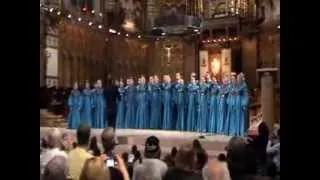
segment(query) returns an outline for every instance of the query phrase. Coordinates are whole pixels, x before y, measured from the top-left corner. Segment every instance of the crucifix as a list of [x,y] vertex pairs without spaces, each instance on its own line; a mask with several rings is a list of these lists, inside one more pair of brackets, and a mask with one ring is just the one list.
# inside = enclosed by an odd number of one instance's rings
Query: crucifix
[[166,49],[167,53],[168,63],[170,63],[171,53],[171,49],[174,47],[172,45],[168,44],[167,45],[166,44],[164,48]]

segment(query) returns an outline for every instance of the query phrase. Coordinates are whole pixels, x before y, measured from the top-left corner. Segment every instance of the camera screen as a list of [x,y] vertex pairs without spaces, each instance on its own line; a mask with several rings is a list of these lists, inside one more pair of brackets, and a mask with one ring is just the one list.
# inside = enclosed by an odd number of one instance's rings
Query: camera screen
[[106,166],[109,167],[114,167],[115,165],[114,159],[108,159],[106,162]]

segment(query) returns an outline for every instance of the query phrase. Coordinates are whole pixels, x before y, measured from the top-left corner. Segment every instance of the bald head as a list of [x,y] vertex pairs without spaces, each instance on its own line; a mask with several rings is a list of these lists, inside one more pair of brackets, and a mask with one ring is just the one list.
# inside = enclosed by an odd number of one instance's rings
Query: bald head
[[48,148],[60,148],[61,146],[61,140],[62,134],[60,130],[56,128],[51,130],[50,130],[47,138],[48,144]]
[[44,172],[43,180],[65,180],[67,179],[68,171],[67,161],[65,157],[61,156],[57,156],[50,160],[49,162],[46,166]]

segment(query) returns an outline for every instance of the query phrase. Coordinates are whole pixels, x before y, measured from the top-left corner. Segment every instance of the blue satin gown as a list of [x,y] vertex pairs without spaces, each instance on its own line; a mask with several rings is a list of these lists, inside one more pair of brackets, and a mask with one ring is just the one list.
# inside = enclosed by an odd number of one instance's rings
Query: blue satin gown
[[68,99],[69,112],[68,119],[68,124],[70,129],[77,129],[80,124],[80,113],[82,106],[82,99],[81,94],[79,90],[72,90],[72,91]]
[[218,102],[217,109],[218,112],[217,117],[217,133],[220,134],[224,134],[224,126],[226,118],[227,112],[227,107],[226,100],[228,93],[228,86],[225,84],[223,84],[218,86],[219,88],[218,99],[217,104]]
[[81,123],[87,124],[91,126],[92,126],[92,117],[93,99],[92,90],[90,89],[84,89],[82,93],[82,104],[81,119]]
[[161,116],[161,88],[160,84],[152,84],[151,87],[150,108],[150,128],[155,129],[160,129],[162,125]]
[[119,95],[119,99],[117,99],[117,108],[116,123],[116,127],[119,128],[125,128],[125,98],[124,96],[125,90],[123,86],[120,86],[118,89]]
[[176,84],[175,85],[175,101],[177,112],[177,116],[176,114],[177,119],[176,124],[176,130],[183,131],[184,131],[186,127],[185,118],[185,88],[184,84],[178,83]]
[[229,93],[227,99],[227,116],[225,126],[225,132],[226,134],[231,136],[235,136],[237,131],[238,125],[237,121],[236,106],[236,85],[232,83],[228,85],[229,91]]
[[173,105],[172,98],[172,87],[171,83],[166,83],[162,84],[162,98],[163,112],[162,129],[173,129],[172,118],[172,103]]
[[198,114],[197,115],[198,109],[198,102],[197,93],[199,89],[199,87],[197,84],[193,84],[189,83],[187,87],[187,106],[188,104],[187,113],[187,131],[195,131],[196,129]]
[[198,97],[198,101],[199,105],[198,112],[197,131],[200,132],[205,133],[207,130],[207,126],[208,108],[208,103],[207,96],[208,84],[206,83],[199,83]]
[[131,85],[127,85],[125,88],[125,123],[124,127],[127,128],[136,128],[136,120],[135,111],[136,107],[135,90],[135,86]]
[[137,128],[142,129],[147,128],[148,116],[148,104],[147,93],[148,95],[147,86],[145,85],[138,85],[136,88],[136,97],[137,105],[136,116]]
[[246,128],[246,123],[248,123],[248,111],[249,97],[248,90],[247,86],[245,82],[241,82],[238,86],[237,91],[238,89],[238,94],[236,102],[237,119],[238,125],[237,133],[236,135],[240,136],[244,136],[247,126]]
[[218,116],[217,118],[218,112],[218,100],[219,86],[220,85],[211,83],[208,94],[208,98],[209,102],[208,101],[209,107],[208,124],[208,132],[212,134],[217,133],[217,122]]
[[104,95],[104,90],[101,88],[97,88],[94,90],[94,94],[93,96],[94,100],[93,102],[94,110],[93,127],[96,128],[104,128],[108,126],[107,115],[107,106],[106,101]]

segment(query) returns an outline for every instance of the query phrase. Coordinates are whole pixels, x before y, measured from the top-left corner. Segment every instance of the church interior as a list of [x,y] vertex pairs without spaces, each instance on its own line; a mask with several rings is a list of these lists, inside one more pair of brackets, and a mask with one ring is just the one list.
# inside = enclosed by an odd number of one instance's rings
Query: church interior
[[[108,84],[112,84],[114,80],[125,79],[131,77],[136,78],[140,76],[163,75],[168,74],[173,78],[178,71],[185,80],[189,82],[189,75],[194,72],[199,77],[211,73],[220,80],[224,74],[233,73],[244,73],[251,97],[250,107],[256,106],[261,108],[270,126],[280,121],[280,0],[40,0],[40,88],[72,88],[74,82],[78,82],[82,87],[87,80],[92,83],[99,79]],[[41,126],[58,127],[56,126],[67,127],[66,123],[60,116],[42,116]],[[141,137],[136,140],[142,143]],[[256,110],[249,113],[255,114]]]

